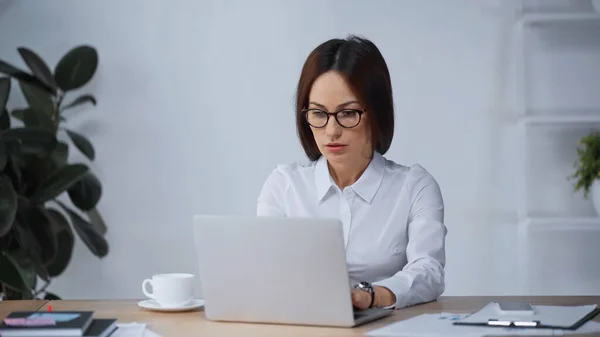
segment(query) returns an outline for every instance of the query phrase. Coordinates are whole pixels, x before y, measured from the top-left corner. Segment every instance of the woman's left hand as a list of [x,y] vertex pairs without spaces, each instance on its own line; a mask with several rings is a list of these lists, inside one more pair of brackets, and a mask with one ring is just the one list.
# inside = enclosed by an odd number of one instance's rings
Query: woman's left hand
[[352,289],[351,290],[351,294],[352,302],[353,306],[360,310],[368,309],[371,303],[371,294],[363,290],[362,290],[354,288]]

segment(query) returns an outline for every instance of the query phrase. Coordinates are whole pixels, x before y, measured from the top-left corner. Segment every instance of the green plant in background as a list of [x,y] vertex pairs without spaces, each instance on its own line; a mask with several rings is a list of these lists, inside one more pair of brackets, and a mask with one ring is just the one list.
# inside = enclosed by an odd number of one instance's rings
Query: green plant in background
[[[52,72],[47,65],[34,51],[22,47],[17,50],[30,72],[26,72],[0,59],[0,73],[9,76],[0,78],[0,284],[4,299],[59,298],[46,290],[52,278],[62,274],[71,260],[76,233],[93,254],[101,258],[108,254],[108,244],[104,237],[106,226],[96,207],[102,193],[101,184],[85,163],[69,163],[68,158],[70,142],[92,162],[95,158],[94,147],[86,137],[68,128],[64,111],[83,104],[96,105],[96,100],[92,95],[86,94],[67,100],[67,94],[81,88],[91,80],[98,66],[98,55],[95,49],[89,46],[78,46],[67,52],[59,61]],[[6,106],[13,81],[17,84],[28,105],[8,112]],[[58,199],[66,193],[72,206]],[[44,283],[38,286],[38,279]]]
[[583,190],[585,198],[589,197],[589,192],[592,185],[596,179],[600,179],[600,132],[596,131],[593,131],[579,140],[580,147],[577,148],[578,160],[575,165],[576,171],[571,177],[571,178],[576,180],[575,187],[575,191]]

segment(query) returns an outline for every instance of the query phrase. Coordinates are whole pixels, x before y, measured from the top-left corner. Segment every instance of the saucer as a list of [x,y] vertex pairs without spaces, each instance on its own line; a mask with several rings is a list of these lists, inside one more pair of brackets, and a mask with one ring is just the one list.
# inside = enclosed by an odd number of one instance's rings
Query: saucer
[[176,312],[187,311],[202,307],[204,304],[204,299],[195,299],[191,301],[191,302],[184,306],[176,307],[163,307],[157,302],[153,299],[142,300],[142,301],[138,302],[138,306],[142,308],[156,311],[171,312]]

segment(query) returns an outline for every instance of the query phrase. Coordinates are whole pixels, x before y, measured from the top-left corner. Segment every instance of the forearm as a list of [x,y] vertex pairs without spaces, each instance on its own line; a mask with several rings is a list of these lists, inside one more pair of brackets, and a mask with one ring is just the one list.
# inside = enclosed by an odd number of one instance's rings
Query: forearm
[[378,291],[381,295],[376,295],[376,299],[380,299],[380,306],[384,307],[393,305],[397,308],[401,308],[417,304],[436,300],[443,292],[445,288],[443,267],[432,261],[421,261],[387,279],[374,283],[374,286],[382,289]]

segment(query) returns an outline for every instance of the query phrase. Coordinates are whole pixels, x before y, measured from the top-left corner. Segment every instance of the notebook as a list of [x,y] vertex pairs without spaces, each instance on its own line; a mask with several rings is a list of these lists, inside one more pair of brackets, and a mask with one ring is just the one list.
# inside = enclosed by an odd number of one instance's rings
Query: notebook
[[93,320],[93,311],[61,311],[45,312],[19,311],[10,313],[0,324],[0,335],[3,337],[22,337],[49,336],[47,337],[58,336],[62,337],[71,336],[84,336],[84,334],[90,326]]
[[116,319],[93,319],[93,320],[89,327],[85,332],[85,334],[81,337],[107,337],[111,335],[117,328]]

